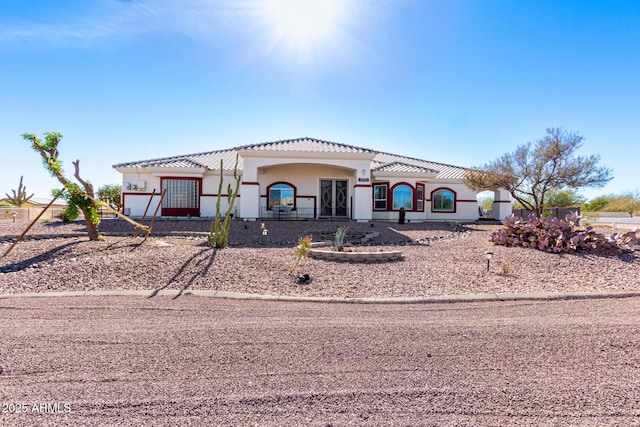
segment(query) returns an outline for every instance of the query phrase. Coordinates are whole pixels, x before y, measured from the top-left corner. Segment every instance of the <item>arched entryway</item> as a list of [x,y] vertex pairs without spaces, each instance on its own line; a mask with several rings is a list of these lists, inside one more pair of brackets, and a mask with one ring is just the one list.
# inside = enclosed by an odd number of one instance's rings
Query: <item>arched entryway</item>
[[478,202],[478,214],[479,218],[484,219],[489,219],[493,218],[492,214],[493,210],[493,204],[495,197],[494,191],[485,190],[476,194],[476,198]]

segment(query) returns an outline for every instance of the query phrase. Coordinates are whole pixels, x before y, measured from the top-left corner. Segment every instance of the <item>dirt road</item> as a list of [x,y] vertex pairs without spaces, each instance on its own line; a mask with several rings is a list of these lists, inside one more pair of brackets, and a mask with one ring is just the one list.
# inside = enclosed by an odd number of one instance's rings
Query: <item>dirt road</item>
[[224,300],[184,296],[177,299],[128,297],[25,298],[0,300],[1,339],[0,350],[0,425],[174,425],[334,425],[640,425],[640,298],[565,301],[395,305],[288,303]]

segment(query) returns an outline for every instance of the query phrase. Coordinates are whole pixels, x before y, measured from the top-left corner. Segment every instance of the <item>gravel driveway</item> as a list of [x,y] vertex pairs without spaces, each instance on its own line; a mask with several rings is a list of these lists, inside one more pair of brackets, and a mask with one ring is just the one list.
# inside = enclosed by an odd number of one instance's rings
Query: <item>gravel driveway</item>
[[[0,299],[0,316],[4,329],[0,351],[0,403],[7,404],[7,411],[0,413],[1,426],[507,426],[633,426],[640,422],[640,393],[639,298],[557,301],[403,305],[333,304],[222,300],[185,296],[181,298],[108,297]],[[20,404],[20,414],[8,405]]]
[[[8,256],[0,259],[0,293],[12,293],[75,290],[116,290],[205,289],[249,293],[295,296],[344,297],[427,296],[498,293],[573,292],[600,292],[612,290],[640,290],[640,260],[636,255],[604,256],[589,254],[554,255],[530,249],[493,246],[488,240],[491,227],[474,225],[462,228],[450,223],[430,223],[412,224],[300,221],[266,222],[269,233],[264,239],[258,222],[233,222],[229,249],[214,250],[207,247],[202,233],[208,230],[209,222],[200,220],[157,221],[153,228],[153,236],[141,245],[142,239],[133,236],[133,226],[121,220],[106,220],[100,225],[106,240],[90,243],[83,235],[83,223],[37,223],[29,235],[74,236],[23,241],[19,243]],[[375,263],[351,263],[307,259],[300,272],[309,274],[313,280],[307,285],[298,285],[288,271],[294,261],[293,248],[300,236],[311,233],[317,241],[346,225],[354,234],[375,231],[380,234],[368,243],[371,250],[400,249],[405,257],[400,261]],[[11,241],[9,237],[20,233],[29,222],[0,221],[0,252],[4,253]],[[495,253],[488,272],[484,252],[490,249]],[[192,235],[178,238],[175,233]]]

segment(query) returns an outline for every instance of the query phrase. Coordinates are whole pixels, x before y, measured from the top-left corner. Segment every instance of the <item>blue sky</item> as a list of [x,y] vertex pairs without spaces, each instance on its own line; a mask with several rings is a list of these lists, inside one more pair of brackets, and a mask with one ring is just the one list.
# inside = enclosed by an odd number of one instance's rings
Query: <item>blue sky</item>
[[60,149],[68,176],[73,174],[72,160],[80,159],[81,174],[97,186],[121,182],[113,163],[228,148],[239,145],[306,136],[468,167],[484,164],[524,143],[543,137],[548,126],[580,132],[586,138],[578,155],[600,154],[604,165],[613,168],[615,179],[605,188],[582,191],[589,199],[601,194],[640,190],[640,1],[357,0],[324,0],[330,6],[307,13],[293,0],[1,0],[0,5],[0,143],[1,147],[0,196],[16,188],[22,174],[28,191],[44,197],[59,184],[44,171],[39,157],[19,135],[56,130],[64,135]]

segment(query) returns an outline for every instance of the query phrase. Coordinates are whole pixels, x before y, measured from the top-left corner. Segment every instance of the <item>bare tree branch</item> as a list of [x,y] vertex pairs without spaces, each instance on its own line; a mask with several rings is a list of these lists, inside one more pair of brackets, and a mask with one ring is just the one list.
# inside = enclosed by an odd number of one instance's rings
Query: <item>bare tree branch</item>
[[79,169],[79,160],[77,160],[71,163],[74,165],[75,171],[74,176],[79,183],[83,186],[87,194],[91,196],[93,198],[95,198],[94,193],[93,185],[87,181],[83,180],[80,176]]

